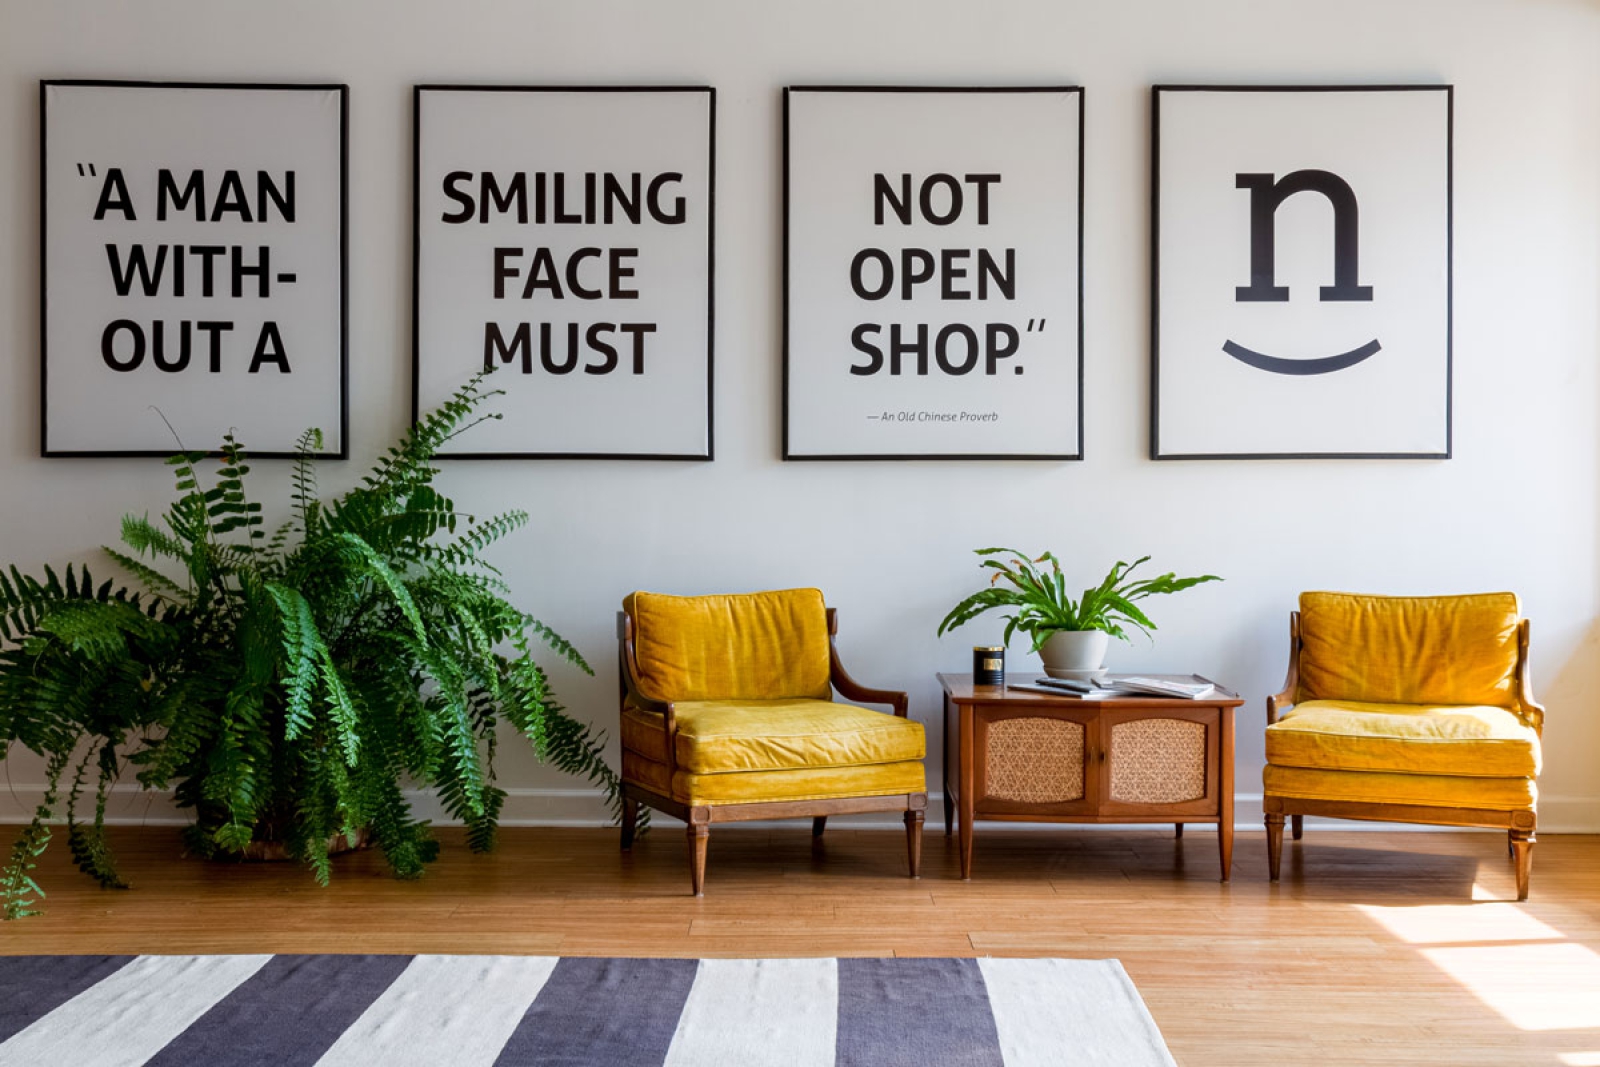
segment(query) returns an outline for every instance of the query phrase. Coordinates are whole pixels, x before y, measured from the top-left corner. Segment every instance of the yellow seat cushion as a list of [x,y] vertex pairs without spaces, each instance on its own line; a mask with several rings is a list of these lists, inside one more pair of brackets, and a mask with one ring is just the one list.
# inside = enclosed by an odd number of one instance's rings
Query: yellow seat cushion
[[643,592],[629,594],[623,608],[633,621],[638,686],[645,695],[663,701],[810,699],[826,700],[831,696],[829,639],[823,595],[815,588],[742,594],[683,597]]
[[[870,765],[923,759],[926,749],[923,725],[893,715],[830,701],[804,700],[771,700],[767,701],[687,701],[674,704],[677,727],[675,754],[679,770],[700,775]],[[665,763],[665,736],[662,716],[629,708],[623,715],[623,747]]]
[[1297,701],[1317,699],[1389,704],[1493,706],[1520,709],[1517,684],[1519,604],[1514,593],[1432,597],[1394,597],[1308,591],[1300,596],[1301,649]]
[[1266,755],[1268,764],[1313,769],[1391,772],[1493,778],[1533,777],[1539,773],[1541,756],[1538,733],[1502,707],[1383,704],[1314,699],[1297,705],[1266,730]]
[[923,793],[927,790],[924,769],[920,759],[874,765],[737,773],[699,774],[683,771],[669,776],[666,767],[625,750],[623,758],[623,778],[691,806],[813,800]]
[[812,800],[921,793],[926,791],[924,767],[920,759],[902,762],[852,767],[815,768],[798,770],[706,775],[679,771],[673,778],[673,796],[690,805]]
[[1534,778],[1496,778],[1309,769],[1268,764],[1263,771],[1264,792],[1270,796],[1307,800],[1404,804],[1439,807],[1476,808],[1503,811],[1531,811],[1536,808],[1537,788]]

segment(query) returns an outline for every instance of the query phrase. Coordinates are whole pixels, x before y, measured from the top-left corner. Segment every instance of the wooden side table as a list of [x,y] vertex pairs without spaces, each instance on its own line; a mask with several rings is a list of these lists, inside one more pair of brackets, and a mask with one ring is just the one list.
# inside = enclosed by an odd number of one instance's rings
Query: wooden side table
[[[1234,709],[1244,703],[1238,695],[1219,686],[1211,696],[1198,700],[1137,696],[1090,700],[1006,686],[974,686],[972,674],[938,674],[944,693],[944,778],[946,835],[958,814],[962,878],[971,878],[974,824],[976,820],[1078,823],[1174,823],[1180,837],[1185,823],[1217,824],[1222,881],[1229,880],[1233,834]],[[1026,682],[1039,675],[1020,675],[1009,681]],[[1198,676],[1169,676],[1192,682]]]

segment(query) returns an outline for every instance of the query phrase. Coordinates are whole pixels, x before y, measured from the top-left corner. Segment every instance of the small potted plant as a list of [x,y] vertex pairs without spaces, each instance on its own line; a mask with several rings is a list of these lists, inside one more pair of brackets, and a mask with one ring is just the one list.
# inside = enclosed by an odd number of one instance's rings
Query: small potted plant
[[1032,560],[1014,549],[996,547],[976,550],[984,569],[993,571],[989,586],[959,602],[942,621],[937,632],[940,637],[993,608],[1010,609],[1003,639],[1007,643],[1018,630],[1031,638],[1032,650],[1040,655],[1048,676],[1073,677],[1101,669],[1110,636],[1129,641],[1126,625],[1148,634],[1157,628],[1136,603],[1152,595],[1173,593],[1206,582],[1222,580],[1213,574],[1179,579],[1173,572],[1143,580],[1133,580],[1130,573],[1150,559],[1148,555],[1129,563],[1118,561],[1099,585],[1085,589],[1077,600],[1068,595],[1060,561],[1049,551]]

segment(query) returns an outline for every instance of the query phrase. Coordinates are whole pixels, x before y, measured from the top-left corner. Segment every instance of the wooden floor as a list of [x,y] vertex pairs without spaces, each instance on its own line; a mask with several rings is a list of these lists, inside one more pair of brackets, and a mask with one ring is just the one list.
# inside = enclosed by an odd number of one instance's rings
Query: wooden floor
[[717,828],[712,835],[706,897],[689,898],[685,840],[666,819],[627,856],[619,855],[614,830],[506,830],[494,856],[471,856],[449,830],[443,857],[420,883],[396,883],[373,853],[343,857],[327,890],[290,865],[217,865],[180,857],[176,830],[119,830],[113,839],[133,891],[101,891],[73,870],[59,838],[37,872],[49,896],[46,915],[0,926],[0,953],[434,952],[668,956],[969,955],[1119,958],[1131,974],[1181,1065],[1309,1064],[1600,1065],[1600,837],[1543,836],[1536,848],[1532,898],[1518,906],[1503,837],[1488,834],[1313,831],[1299,845],[1285,843],[1284,882],[1268,885],[1263,834],[1239,834],[1232,885],[1219,884],[1215,835],[1193,829],[1179,842],[1168,829],[1139,832],[1029,831],[980,826],[973,881],[960,882],[954,845],[930,825],[922,880],[904,878],[903,834],[832,829],[814,846],[807,823],[777,831]]

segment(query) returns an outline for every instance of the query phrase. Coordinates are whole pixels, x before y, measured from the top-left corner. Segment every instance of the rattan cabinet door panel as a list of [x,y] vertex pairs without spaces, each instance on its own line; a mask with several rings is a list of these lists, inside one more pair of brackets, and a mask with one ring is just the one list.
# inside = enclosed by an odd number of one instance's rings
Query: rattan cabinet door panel
[[1102,794],[1101,813],[1108,815],[1218,814],[1219,807],[1219,784],[1218,779],[1221,712],[1213,707],[1194,711],[1155,709],[1121,711],[1107,710],[1102,714],[1100,742],[1106,754],[1101,776]]
[[1052,709],[1047,715],[1018,709],[979,707],[975,725],[976,810],[985,815],[1049,816],[1094,814],[1098,802],[1099,782],[1094,763],[1098,733],[1093,712],[1071,714]]

